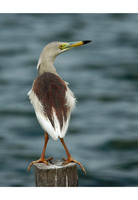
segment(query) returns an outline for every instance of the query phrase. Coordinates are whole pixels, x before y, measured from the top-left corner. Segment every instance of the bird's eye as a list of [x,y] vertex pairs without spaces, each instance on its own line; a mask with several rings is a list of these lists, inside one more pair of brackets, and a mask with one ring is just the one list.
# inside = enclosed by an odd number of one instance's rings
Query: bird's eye
[[59,48],[62,49],[63,47],[63,45],[59,45]]

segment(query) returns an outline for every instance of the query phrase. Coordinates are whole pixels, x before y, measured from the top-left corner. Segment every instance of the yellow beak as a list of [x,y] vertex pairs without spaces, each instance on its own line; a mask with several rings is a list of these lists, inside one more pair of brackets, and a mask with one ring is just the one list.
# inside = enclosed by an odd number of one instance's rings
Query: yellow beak
[[75,47],[86,44],[92,41],[88,40],[85,40],[87,41],[82,41],[72,42],[68,43],[67,47],[66,45],[67,49],[69,47]]
[[65,51],[73,48],[78,46],[86,44],[92,41],[88,40],[84,40],[86,41],[80,41],[65,43],[61,43],[59,47],[61,50]]

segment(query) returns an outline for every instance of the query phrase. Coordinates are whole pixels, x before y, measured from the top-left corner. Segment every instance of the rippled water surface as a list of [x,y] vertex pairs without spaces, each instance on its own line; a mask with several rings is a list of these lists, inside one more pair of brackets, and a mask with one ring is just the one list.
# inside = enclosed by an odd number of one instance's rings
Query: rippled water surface
[[[28,174],[27,168],[31,161],[39,158],[41,154],[44,140],[44,134],[36,119],[33,109],[26,94],[31,89],[32,83],[37,75],[36,67],[39,56],[42,49],[46,44],[52,41],[65,41],[92,40],[93,42],[85,46],[78,47],[61,55],[56,59],[55,64],[57,71],[62,78],[70,83],[70,87],[76,95],[78,101],[77,106],[72,116],[70,126],[67,134],[65,138],[66,143],[73,157],[82,163],[87,171],[86,176],[78,166],[79,180],[79,186],[138,186],[138,14],[0,14],[0,120],[0,186],[35,186],[33,171],[33,167]],[[54,141],[50,139],[46,154],[58,159],[65,157],[65,153],[60,141]]]

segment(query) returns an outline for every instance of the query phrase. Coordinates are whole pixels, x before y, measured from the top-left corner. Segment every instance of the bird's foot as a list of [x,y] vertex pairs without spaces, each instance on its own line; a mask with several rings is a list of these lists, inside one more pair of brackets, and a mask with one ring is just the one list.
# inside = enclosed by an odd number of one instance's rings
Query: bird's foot
[[73,157],[68,157],[67,159],[63,158],[63,160],[66,162],[63,162],[63,165],[67,164],[71,162],[77,163],[82,169],[86,175],[86,172],[84,168],[81,163],[80,163],[72,158]]
[[48,161],[54,158],[51,157],[47,159],[43,158],[41,158],[37,160],[32,162],[29,166],[27,170],[27,172],[28,172],[33,164],[38,163],[46,163],[44,164],[48,165]]

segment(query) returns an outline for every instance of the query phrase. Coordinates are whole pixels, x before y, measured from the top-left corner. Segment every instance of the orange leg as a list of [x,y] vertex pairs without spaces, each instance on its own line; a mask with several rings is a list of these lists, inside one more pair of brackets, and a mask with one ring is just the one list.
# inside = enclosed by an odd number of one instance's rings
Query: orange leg
[[67,164],[71,162],[75,162],[76,163],[81,167],[85,174],[86,174],[86,172],[84,168],[81,164],[82,163],[80,163],[72,158],[70,154],[64,141],[63,138],[60,138],[60,140],[65,150],[67,155],[67,159],[62,159],[66,161],[62,164]]
[[27,170],[28,172],[30,170],[31,166],[35,163],[44,163],[48,165],[48,160],[51,160],[53,158],[51,157],[47,159],[45,159],[45,152],[46,148],[49,138],[47,133],[45,131],[45,140],[43,149],[40,159],[37,160],[32,162],[29,166]]

